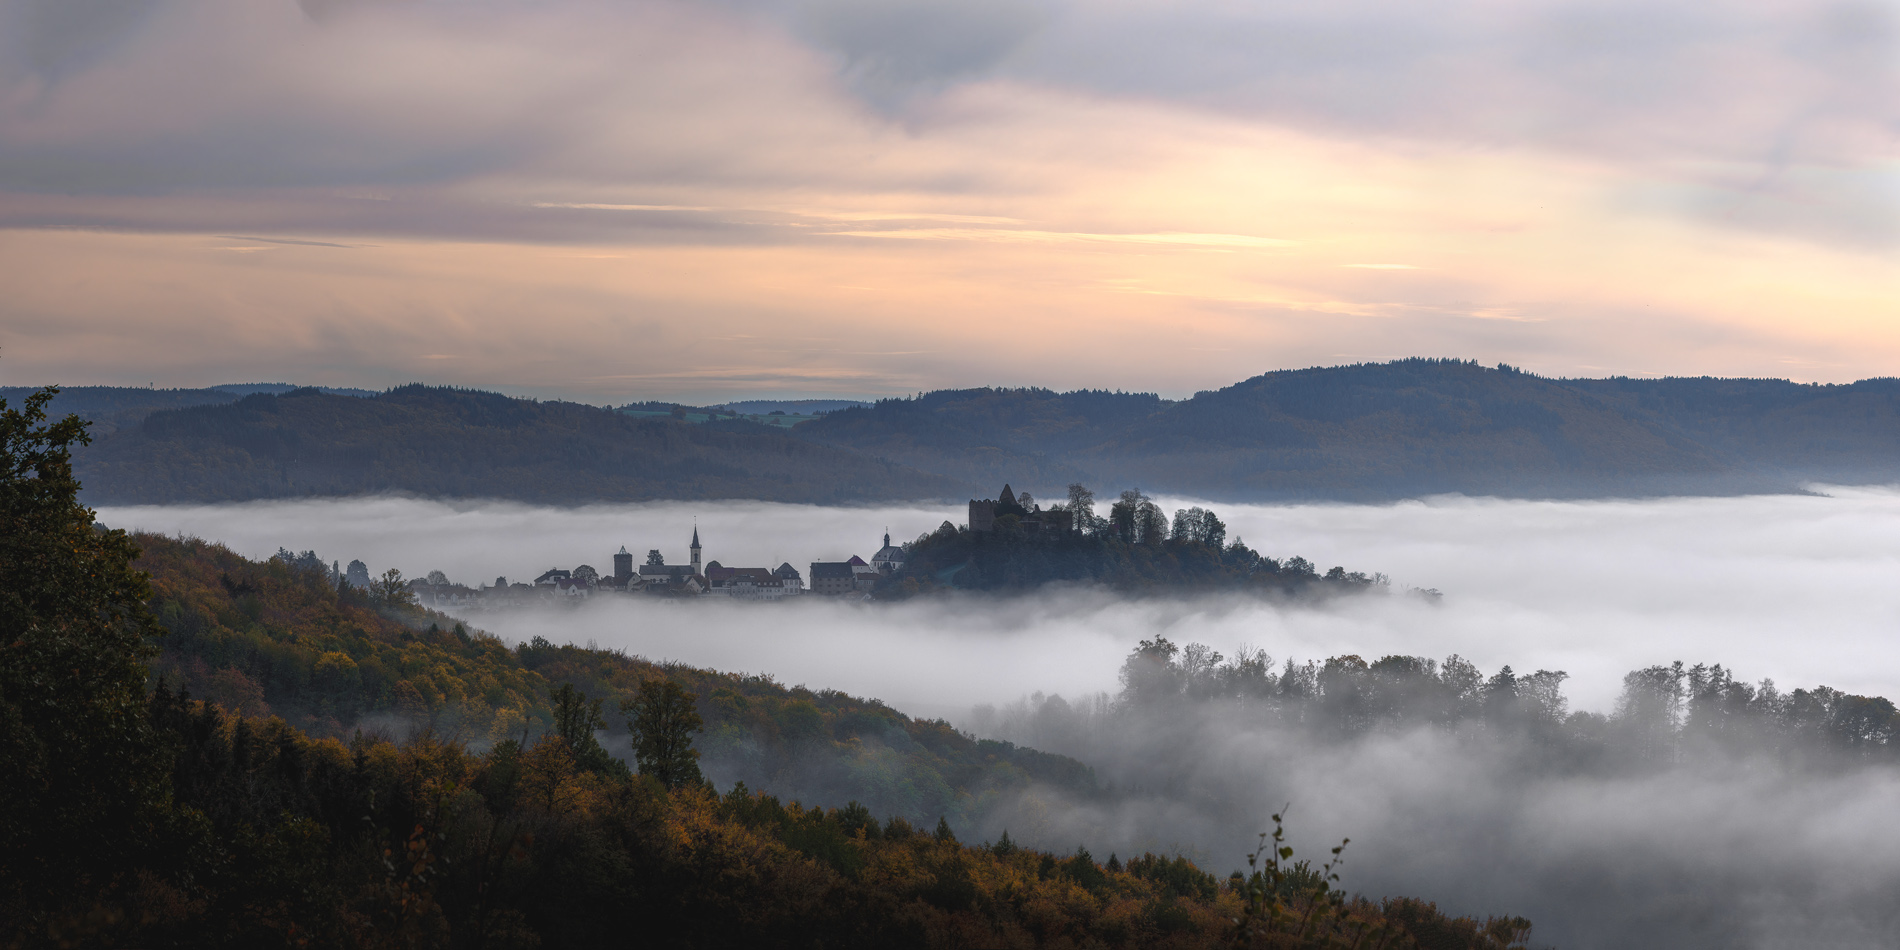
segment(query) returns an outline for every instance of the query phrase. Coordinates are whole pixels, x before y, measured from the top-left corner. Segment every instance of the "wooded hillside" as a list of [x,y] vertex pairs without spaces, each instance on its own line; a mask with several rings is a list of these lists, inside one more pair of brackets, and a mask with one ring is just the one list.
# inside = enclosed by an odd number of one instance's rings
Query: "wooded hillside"
[[859,450],[983,483],[1008,481],[1048,493],[1074,479],[1227,500],[1323,499],[1374,500],[1443,492],[1545,497],[1792,490],[1802,481],[1885,482],[1900,478],[1900,381],[1885,379],[1816,387],[1779,380],[1664,379],[1556,380],[1465,361],[1413,359],[1387,363],[1273,372],[1175,403],[1144,395],[992,389],[937,393],[836,412],[794,430],[806,439]]
[[454,498],[496,498],[547,504],[682,499],[742,498],[781,501],[835,503],[954,496],[965,488],[960,482],[769,431],[763,427],[686,426],[665,420],[634,419],[602,408],[562,402],[539,402],[474,391],[408,385],[371,398],[328,395],[310,389],[157,413],[75,455],[75,464],[91,504],[184,503],[395,492]]
[[53,409],[94,419],[98,443],[75,456],[93,504],[180,503],[392,492],[558,504],[666,499],[744,498],[826,504],[968,497],[1006,482],[1051,496],[1073,482],[1234,501],[1309,500],[1374,501],[1446,492],[1524,497],[1586,497],[1787,491],[1805,482],[1885,483],[1900,479],[1900,379],[1825,386],[1759,379],[1551,379],[1467,361],[1415,359],[1385,363],[1272,372],[1178,402],[1138,393],[1012,389],[947,390],[842,409],[784,430],[692,409],[640,418],[585,405],[515,399],[494,393],[412,386],[361,399],[308,391],[240,398],[223,391],[80,387],[61,393]]

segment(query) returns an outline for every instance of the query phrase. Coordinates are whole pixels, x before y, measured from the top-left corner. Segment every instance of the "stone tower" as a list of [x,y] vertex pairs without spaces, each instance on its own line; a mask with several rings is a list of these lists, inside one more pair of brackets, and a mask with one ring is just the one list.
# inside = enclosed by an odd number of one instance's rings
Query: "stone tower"
[[616,583],[624,588],[633,575],[633,557],[623,545],[613,557],[614,575]]
[[696,575],[703,574],[702,568],[701,545],[695,524],[690,549],[690,560],[691,572]]

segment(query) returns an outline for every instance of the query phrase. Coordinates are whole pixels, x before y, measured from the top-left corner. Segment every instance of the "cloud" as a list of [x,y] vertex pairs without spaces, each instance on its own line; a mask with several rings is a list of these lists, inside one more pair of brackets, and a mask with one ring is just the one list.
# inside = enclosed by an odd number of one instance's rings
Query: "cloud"
[[789,4],[788,14],[799,33],[841,57],[843,72],[858,93],[886,108],[902,106],[912,96],[939,91],[953,81],[983,74],[1006,58],[1053,18],[1053,4],[1039,0],[803,0]]
[[[1404,7],[1369,0],[1302,6],[1136,0],[1083,4],[1020,0],[791,0],[695,5],[658,1],[451,2],[262,4],[129,0],[77,5],[21,0],[4,12],[15,41],[0,58],[8,94],[0,111],[0,184],[16,189],[136,194],[181,187],[214,189],[551,183],[674,191],[726,178],[751,186],[785,184],[814,173],[866,187],[898,170],[875,153],[904,150],[882,118],[855,110],[845,91],[900,112],[911,135],[960,138],[985,119],[946,103],[945,94],[985,83],[1068,91],[1094,100],[1201,110],[1332,137],[1550,151],[1626,163],[1655,180],[1741,197],[1762,177],[1809,182],[1798,191],[1807,219],[1858,219],[1866,198],[1890,192],[1891,126],[1900,115],[1895,15],[1886,4],[1741,1],[1646,4],[1446,0]],[[702,206],[702,201],[547,200],[552,204]],[[1748,170],[1739,183],[1697,173],[1709,165]],[[1746,215],[1748,226],[1779,228],[1777,214]],[[870,148],[871,161],[827,162]],[[1819,220],[1794,232],[1825,236]]]
[[1296,241],[1245,235],[1174,233],[1142,234],[1112,234],[1044,231],[1001,228],[892,228],[880,230],[855,230],[822,232],[836,236],[923,240],[971,241],[1036,244],[1051,243],[1109,243],[1186,246],[1191,247],[1266,248],[1290,246]]
[[148,16],[159,6],[161,0],[96,0],[78,3],[61,0],[16,0],[6,12],[4,21],[10,41],[1,42],[9,56],[46,79],[55,80],[114,52],[115,48],[135,35]]
[[[234,365],[358,386],[417,378],[592,398],[733,398],[738,391],[601,391],[579,381],[643,377],[707,360],[698,325],[757,340],[854,340],[853,347],[723,350],[722,375],[889,379],[891,392],[986,382],[1196,392],[1271,368],[1448,351],[1546,372],[1777,374],[1791,358],[1834,381],[1889,372],[1900,347],[1893,311],[1895,34],[1887,8],[1734,0],[1703,4],[1497,4],[1488,0],[1287,5],[1187,2],[506,0],[307,3],[183,0],[65,5],[19,0],[0,12],[0,237],[6,298],[0,336],[12,369],[38,379],[216,381]],[[382,247],[346,265],[284,253],[183,253],[184,235],[235,235]],[[1226,357],[1136,357],[1107,341],[1163,327],[1224,344]],[[439,377],[444,338],[495,351]],[[550,265],[549,247],[626,265],[580,272]],[[291,333],[232,332],[245,321],[291,324]],[[1063,362],[1040,356],[1055,346],[1096,348]]]

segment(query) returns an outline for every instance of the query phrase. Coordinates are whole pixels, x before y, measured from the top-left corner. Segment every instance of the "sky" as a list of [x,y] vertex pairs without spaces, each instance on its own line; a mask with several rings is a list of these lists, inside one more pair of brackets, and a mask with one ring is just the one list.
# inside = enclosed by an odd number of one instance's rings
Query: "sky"
[[1900,358],[1900,4],[1814,0],[1424,0],[1418,3],[1165,0],[0,0],[0,382],[182,386],[272,380],[378,388],[416,380],[588,400],[887,395],[973,385],[1118,388],[1184,396],[1274,369],[1426,355],[1509,362],[1548,375],[1753,375],[1836,382],[1894,373]]
[[[470,620],[516,643],[537,635],[722,670],[769,673],[781,680],[880,698],[909,713],[964,722],[976,704],[1007,704],[1038,691],[1077,698],[1118,689],[1117,671],[1137,642],[1156,636],[1207,644],[1231,657],[1244,646],[1300,662],[1342,655],[1464,656],[1487,672],[1563,670],[1573,709],[1610,713],[1629,670],[1678,661],[1724,665],[1747,683],[1771,677],[1785,690],[1826,685],[1852,693],[1900,698],[1900,668],[1890,634],[1900,623],[1900,489],[1828,487],[1809,495],[1560,502],[1443,497],[1388,505],[1217,505],[1231,532],[1267,555],[1390,575],[1393,592],[1312,607],[1213,597],[1126,602],[1092,593],[868,606],[825,601],[787,605],[606,602],[584,611],[490,613]],[[269,557],[281,547],[417,577],[436,569],[467,585],[532,580],[545,570],[588,564],[605,573],[623,544],[640,562],[653,549],[681,564],[696,524],[707,560],[733,566],[795,565],[874,554],[887,528],[900,544],[964,513],[935,507],[835,508],[755,502],[665,503],[564,508],[383,498],[99,509],[105,525],[217,539],[250,558]],[[1438,589],[1437,603],[1402,594],[1408,586]]]

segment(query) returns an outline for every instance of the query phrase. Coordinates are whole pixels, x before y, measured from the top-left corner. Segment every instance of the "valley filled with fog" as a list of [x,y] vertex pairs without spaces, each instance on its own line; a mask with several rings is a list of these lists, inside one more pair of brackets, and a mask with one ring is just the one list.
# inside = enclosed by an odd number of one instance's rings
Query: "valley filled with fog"
[[[1773,697],[1825,685],[1847,694],[1900,697],[1893,633],[1900,618],[1900,491],[1817,487],[1812,495],[1578,502],[1438,498],[1385,506],[1216,506],[1234,535],[1266,554],[1391,575],[1391,590],[1304,604],[1231,597],[1125,599],[1098,589],[1067,589],[1020,597],[957,596],[884,604],[811,599],[773,604],[605,598],[579,606],[467,614],[468,621],[514,642],[538,636],[881,698],[911,716],[942,717],[974,733],[1075,757],[1097,770],[1099,795],[1034,785],[992,805],[964,834],[1095,853],[1183,852],[1219,874],[1237,866],[1270,814],[1288,803],[1293,844],[1311,858],[1349,835],[1344,886],[1372,894],[1417,894],[1461,913],[1519,913],[1536,921],[1538,946],[1890,947],[1900,932],[1888,895],[1900,884],[1900,774],[1884,756],[1866,757],[1777,722]],[[100,510],[105,524],[216,539],[253,558],[288,548],[418,576],[434,569],[470,585],[586,563],[606,569],[619,546],[680,561],[696,524],[708,559],[742,567],[870,555],[887,525],[898,542],[962,516],[950,507],[823,508],[752,503],[668,504],[560,509],[383,499]],[[1412,655],[1438,661],[1423,682],[1435,690],[1465,658],[1479,677],[1564,670],[1562,690],[1501,718],[1474,679],[1463,718],[1424,713],[1410,692],[1352,716],[1276,685],[1298,665],[1342,655]],[[1625,694],[1625,673],[1678,661],[1724,665],[1747,703],[1715,727],[1673,707],[1640,711]],[[1225,667],[1185,662],[1166,701],[1136,702],[1120,675],[1137,645],[1158,637],[1223,653]],[[1406,593],[1413,586],[1441,590],[1438,600]]]
[[[876,696],[909,711],[958,719],[974,704],[1006,702],[1035,691],[1071,694],[1114,689],[1120,661],[1139,640],[1159,634],[1231,653],[1247,645],[1283,658],[1322,660],[1336,654],[1463,656],[1485,669],[1564,670],[1573,707],[1608,712],[1628,669],[1676,660],[1727,664],[1742,677],[1900,697],[1900,666],[1884,653],[1900,621],[1900,491],[1818,487],[1814,495],[1577,502],[1504,501],[1450,497],[1388,505],[1212,506],[1237,536],[1265,554],[1390,575],[1394,591],[1413,586],[1443,591],[1438,603],[1403,596],[1348,598],[1315,609],[1232,599],[1118,601],[1091,591],[1019,599],[928,601],[891,605],[804,603],[791,610],[751,604],[614,603],[575,613],[482,615],[475,623],[511,640],[540,635],[721,669],[772,673],[781,679]],[[546,508],[379,498],[193,506],[101,508],[100,521],[115,527],[197,535],[261,559],[281,547],[415,577],[436,569],[469,586],[589,564],[605,572],[622,544],[639,558],[652,548],[680,564],[696,524],[709,560],[742,567],[871,556],[887,527],[897,544],[965,516],[958,506],[842,508],[737,502]],[[1187,506],[1190,500],[1161,498],[1165,510]]]

